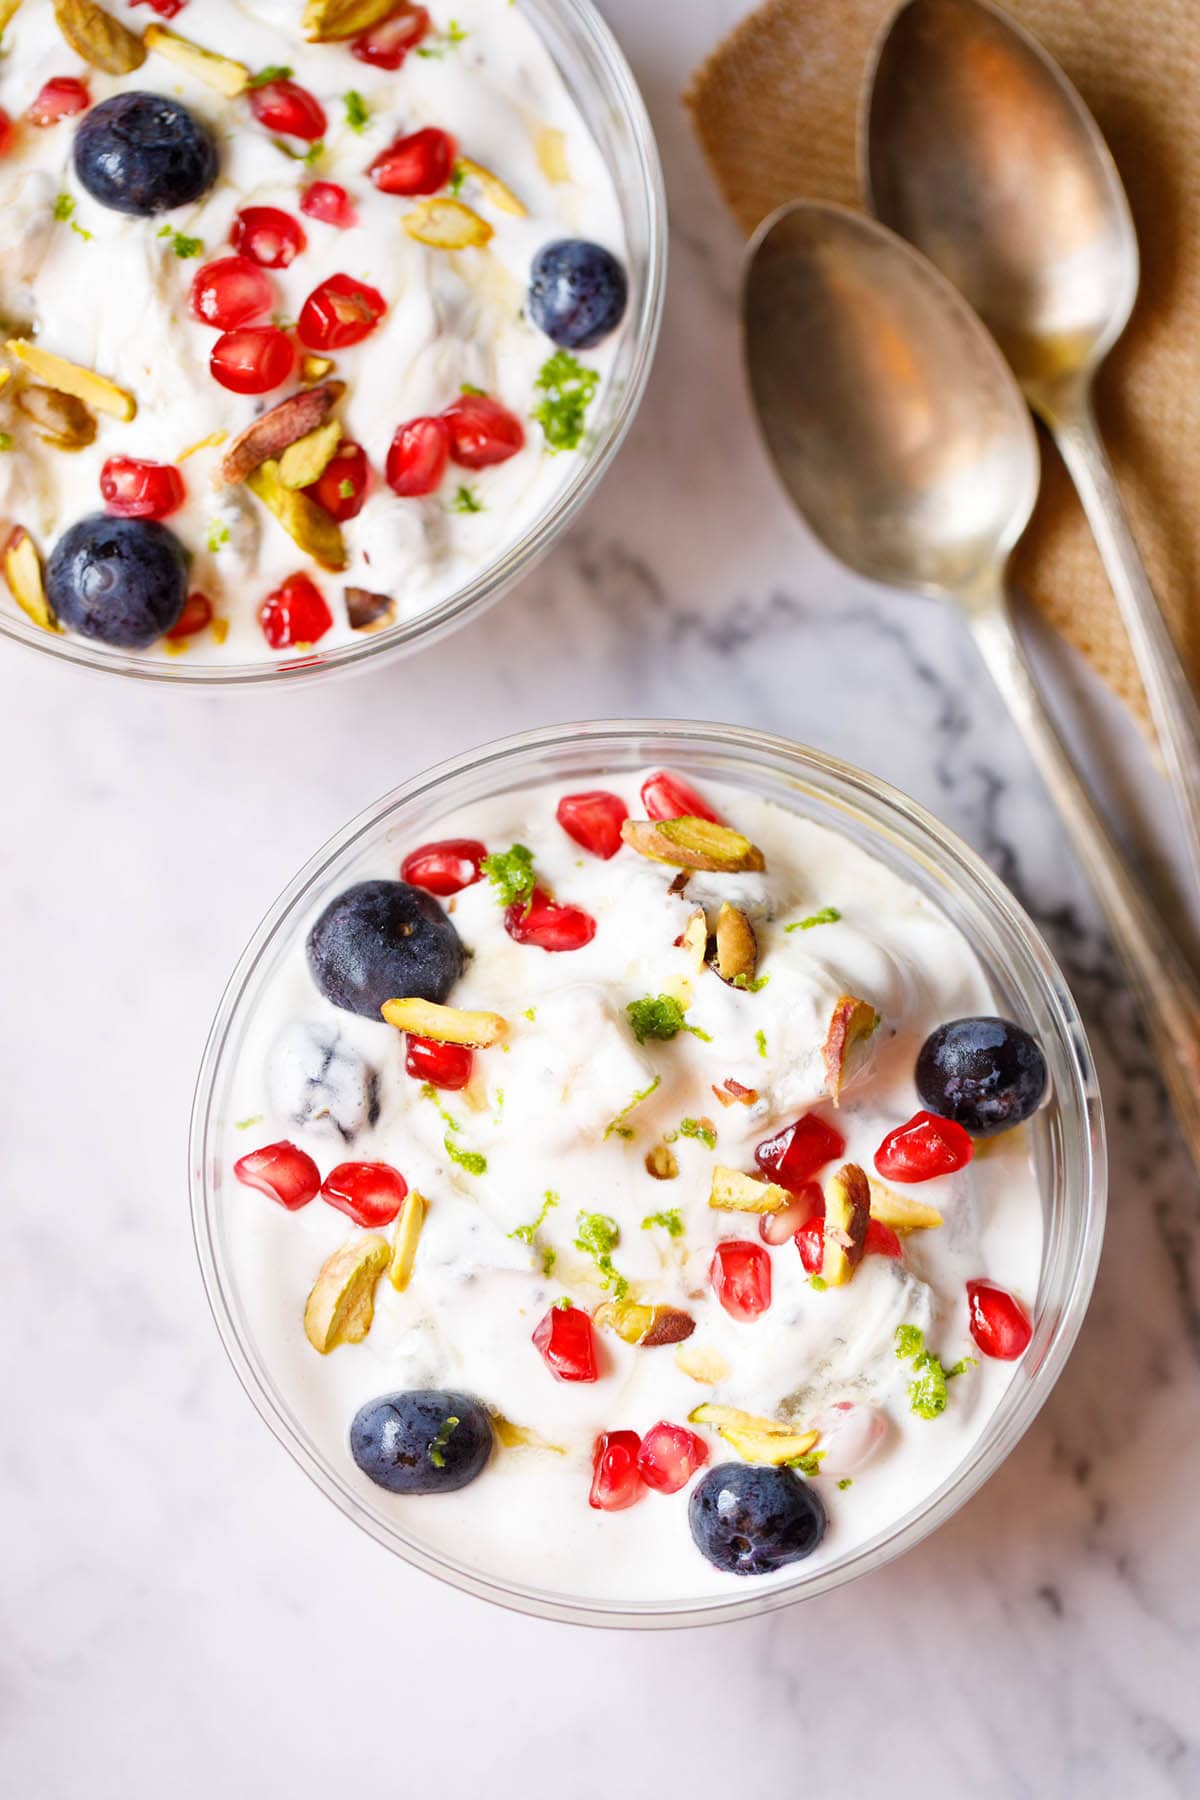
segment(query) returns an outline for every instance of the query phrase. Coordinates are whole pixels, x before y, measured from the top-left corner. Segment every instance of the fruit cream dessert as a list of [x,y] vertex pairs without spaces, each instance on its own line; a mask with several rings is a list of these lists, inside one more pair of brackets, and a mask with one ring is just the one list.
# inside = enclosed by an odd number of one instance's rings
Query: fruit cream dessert
[[1042,1244],[1041,1199],[1024,1122],[1046,1092],[1044,1057],[1026,1031],[997,1017],[985,975],[965,940],[921,894],[845,837],[735,789],[699,792],[661,770],[588,792],[544,788],[498,796],[450,818],[424,843],[396,841],[394,861],[370,852],[279,958],[239,1049],[224,1140],[221,1227],[250,1334],[303,1433],[411,1539],[505,1581],[576,1596],[647,1602],[707,1593],[845,1553],[905,1516],[954,1472],[989,1417],[1030,1339]]
[[569,479],[586,441],[627,302],[620,209],[609,174],[545,47],[518,6],[490,0],[105,0],[0,0],[0,449],[0,561],[11,599],[46,630],[78,633],[109,646],[218,662],[275,661],[353,641],[426,611],[479,575],[531,526]]

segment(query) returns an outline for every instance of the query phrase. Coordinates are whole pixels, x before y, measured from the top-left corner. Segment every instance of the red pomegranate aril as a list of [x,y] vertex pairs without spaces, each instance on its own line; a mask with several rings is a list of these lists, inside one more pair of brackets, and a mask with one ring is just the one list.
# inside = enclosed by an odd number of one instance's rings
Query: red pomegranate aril
[[266,393],[284,384],[294,372],[297,352],[291,337],[276,326],[249,326],[227,332],[217,339],[210,357],[210,371],[219,384],[236,393],[254,395]]
[[250,89],[249,96],[251,111],[258,122],[271,131],[310,142],[323,139],[327,128],[327,117],[320,103],[309,91],[285,76]]
[[473,1068],[474,1054],[471,1047],[407,1035],[405,1071],[416,1080],[426,1082],[439,1089],[454,1091],[464,1088],[470,1080]]
[[621,827],[628,815],[628,809],[618,795],[603,790],[592,790],[562,797],[555,813],[559,824],[577,844],[604,860],[611,859],[622,846]]
[[160,17],[168,20],[177,16],[188,5],[188,0],[130,0],[131,6],[148,5]]
[[357,444],[343,443],[317,481],[306,488],[305,493],[340,523],[357,516],[365,503],[370,481],[370,470],[365,451]]
[[14,129],[10,115],[4,109],[0,108],[0,156],[4,155],[13,143]]
[[386,478],[389,486],[399,497],[421,497],[436,491],[444,477],[450,453],[450,430],[441,417],[422,417],[398,427],[389,450],[386,466]]
[[797,1237],[799,1231],[814,1214],[823,1214],[823,1194],[818,1184],[813,1182],[803,1185],[791,1204],[778,1213],[761,1215],[759,1223],[760,1238],[769,1246],[778,1247]]
[[515,942],[536,946],[547,952],[564,952],[578,950],[591,941],[596,932],[596,922],[587,912],[575,906],[557,904],[544,890],[535,887],[529,903],[517,902],[507,908],[504,915],[505,929]]
[[114,516],[159,519],[167,517],[184,503],[186,495],[182,477],[177,467],[126,457],[111,457],[102,466],[99,483],[106,510]]
[[380,1228],[392,1222],[398,1214],[408,1191],[404,1177],[389,1164],[374,1162],[346,1162],[334,1168],[321,1186],[321,1198],[361,1226],[368,1228]]
[[367,170],[368,177],[381,192],[409,197],[435,194],[451,180],[457,152],[455,138],[436,127],[428,127],[397,139],[376,157]]
[[209,263],[197,271],[191,286],[190,303],[194,317],[225,332],[270,315],[276,295],[270,278],[253,262],[242,256],[230,256]]
[[778,1184],[795,1193],[801,1192],[823,1166],[844,1154],[845,1141],[840,1132],[814,1113],[807,1113],[756,1147],[755,1159],[760,1169]]
[[720,817],[696,791],[678,775],[660,770],[649,777],[641,788],[641,796],[648,817],[652,820],[671,820],[682,817],[696,817],[715,823],[722,823]]
[[336,183],[318,180],[302,191],[299,209],[307,216],[341,229],[351,228],[358,223],[357,211],[345,188]]
[[296,573],[268,595],[259,610],[259,622],[268,644],[276,649],[316,643],[330,628],[334,620],[322,593],[305,573]]
[[268,1196],[290,1211],[298,1210],[315,1198],[321,1186],[321,1178],[316,1164],[306,1153],[287,1141],[280,1141],[249,1153],[234,1164],[234,1174],[238,1181]]
[[627,1429],[601,1433],[596,1439],[593,1454],[593,1475],[588,1504],[597,1510],[614,1511],[624,1510],[638,1502],[644,1495],[644,1484],[638,1469],[638,1457],[641,1444],[637,1434]]
[[236,215],[231,234],[231,243],[238,254],[263,267],[286,268],[306,249],[307,241],[303,229],[291,215],[281,209],[255,206],[243,209]]
[[214,615],[213,603],[204,594],[198,592],[188,595],[177,623],[165,634],[169,640],[183,639],[197,634],[210,624]]
[[421,5],[403,4],[383,20],[354,39],[350,51],[359,61],[394,72],[401,67],[406,57],[428,34],[431,22],[428,11]]
[[927,1111],[922,1111],[886,1136],[874,1157],[876,1170],[884,1178],[904,1183],[917,1183],[955,1172],[969,1164],[973,1155],[973,1141],[963,1127],[954,1121],[942,1118]]
[[554,1375],[562,1381],[591,1383],[598,1379],[595,1345],[591,1318],[585,1310],[572,1306],[552,1306],[532,1333],[532,1340]]
[[1032,1325],[1023,1307],[1012,1294],[986,1281],[974,1279],[966,1284],[970,1331],[975,1343],[984,1355],[998,1360],[1014,1360],[1024,1352],[1032,1338]]
[[457,465],[472,469],[480,469],[507,461],[524,447],[525,439],[524,429],[517,416],[489,396],[465,394],[444,411],[443,417],[450,430],[450,456]]
[[452,895],[482,879],[482,863],[488,851],[481,841],[462,838],[435,841],[418,847],[404,858],[400,870],[402,880],[441,897]]
[[660,1420],[644,1435],[637,1461],[637,1468],[645,1484],[660,1493],[673,1494],[684,1487],[696,1471],[708,1461],[709,1453],[707,1445],[700,1437],[683,1426]]
[[899,1237],[894,1230],[876,1219],[870,1219],[864,1243],[864,1255],[878,1254],[893,1259],[900,1259],[902,1255],[902,1245]]
[[710,1279],[718,1301],[732,1318],[750,1322],[770,1307],[772,1286],[770,1255],[761,1245],[748,1240],[734,1239],[718,1244],[710,1265]]
[[383,296],[375,289],[344,273],[339,273],[328,278],[316,287],[303,304],[298,321],[298,335],[307,349],[323,352],[351,347],[363,341],[376,327],[387,310]]
[[33,125],[44,128],[56,124],[63,118],[76,115],[86,110],[91,104],[88,86],[84,81],[73,77],[55,77],[45,83],[31,105],[29,115]]
[[804,1270],[811,1275],[819,1274],[823,1266],[824,1254],[824,1213],[823,1209],[809,1218],[795,1235],[795,1242]]

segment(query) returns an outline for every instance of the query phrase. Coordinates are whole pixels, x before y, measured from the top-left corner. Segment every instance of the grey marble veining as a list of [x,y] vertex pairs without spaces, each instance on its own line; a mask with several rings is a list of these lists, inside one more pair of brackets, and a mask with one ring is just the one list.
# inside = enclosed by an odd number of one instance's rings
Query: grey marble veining
[[[661,358],[633,437],[583,520],[522,591],[422,659],[297,694],[209,699],[109,685],[10,651],[0,660],[2,1108],[5,1235],[0,1330],[7,1428],[0,1443],[0,1790],[41,1800],[396,1792],[527,1794],[759,1794],[1124,1800],[1200,1794],[1200,1561],[1195,1502],[1200,1359],[1197,1181],[1178,1149],[1150,1057],[1092,903],[1033,769],[956,622],[931,603],[901,600],[841,577],[789,517],[756,444],[737,367],[733,309],[738,251],[676,103],[686,73],[742,8],[738,0],[608,0],[661,131],[674,214],[672,283]],[[1073,1360],[1037,1424],[991,1484],[934,1539],[868,1582],[767,1620],[665,1638],[575,1632],[498,1613],[405,1570],[340,1519],[267,1436],[225,1365],[200,1290],[186,1217],[184,1136],[194,1071],[221,984],[252,927],[298,864],[355,809],[442,754],[521,726],[611,712],[729,718],[804,738],[880,772],[945,817],[1007,879],[1043,926],[1085,1009],[1101,1070],[1112,1140],[1111,1223],[1096,1297]],[[1150,763],[1136,735],[1078,666],[1051,645],[1041,651],[1055,695],[1148,878],[1177,900],[1175,850]]]

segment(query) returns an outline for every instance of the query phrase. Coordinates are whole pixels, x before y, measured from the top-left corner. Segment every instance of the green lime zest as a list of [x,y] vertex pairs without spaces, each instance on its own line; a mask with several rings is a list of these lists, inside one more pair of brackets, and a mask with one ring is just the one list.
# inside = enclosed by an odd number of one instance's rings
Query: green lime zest
[[368,106],[360,92],[356,90],[348,90],[343,97],[346,121],[348,128],[361,135],[369,121],[370,115]]
[[434,1467],[440,1469],[445,1466],[444,1451],[450,1438],[461,1422],[459,1416],[449,1415],[429,1447],[429,1458]]
[[661,1084],[662,1077],[657,1074],[649,1085],[635,1093],[626,1105],[605,1128],[604,1135],[605,1139],[614,1134],[624,1138],[631,1138],[634,1134],[633,1128],[626,1123],[629,1114],[654,1093]]
[[615,1299],[621,1299],[628,1291],[628,1282],[613,1265],[611,1253],[619,1241],[619,1228],[615,1220],[604,1214],[581,1212],[578,1216],[575,1246],[593,1259],[604,1287],[613,1289]]
[[531,416],[541,425],[546,446],[551,453],[578,449],[584,435],[587,409],[593,400],[600,378],[597,371],[587,368],[569,351],[559,350],[547,360],[540,370],[534,388],[545,397],[533,408]]
[[482,861],[481,866],[502,905],[506,907],[522,903],[528,912],[535,886],[532,851],[520,843],[514,843],[509,850],[488,855]]
[[665,1229],[670,1237],[677,1238],[684,1234],[684,1226],[679,1209],[675,1208],[662,1211],[649,1215],[642,1220],[640,1227],[644,1230],[660,1227]]
[[704,1143],[709,1150],[715,1150],[717,1143],[717,1135],[715,1130],[707,1120],[697,1120],[689,1117],[681,1120],[678,1130],[678,1135]]
[[755,1040],[760,1057],[766,1059],[768,1054],[767,1043],[765,1032],[760,1028],[755,1034]]
[[289,79],[293,76],[294,72],[291,66],[271,65],[251,76],[247,84],[248,88],[252,90],[260,88],[274,81]]
[[788,924],[785,929],[788,933],[800,930],[806,931],[822,925],[839,921],[843,914],[835,907],[829,906],[822,909],[802,920]]
[[670,1041],[681,1031],[686,1031],[705,1042],[711,1042],[711,1037],[699,1028],[687,1023],[683,1006],[674,996],[663,994],[656,997],[650,996],[628,1003],[626,1007],[626,1017],[639,1045],[649,1040]]

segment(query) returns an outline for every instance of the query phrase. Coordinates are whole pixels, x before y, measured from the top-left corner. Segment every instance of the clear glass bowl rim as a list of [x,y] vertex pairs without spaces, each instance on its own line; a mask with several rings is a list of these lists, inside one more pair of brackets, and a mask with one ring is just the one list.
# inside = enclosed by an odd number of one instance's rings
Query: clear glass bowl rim
[[[345,1516],[402,1559],[464,1591],[530,1616],[608,1628],[674,1628],[731,1621],[810,1599],[882,1566],[920,1542],[965,1504],[1009,1455],[1040,1411],[1065,1365],[1087,1311],[1101,1253],[1106,1205],[1107,1162],[1101,1099],[1084,1028],[1063,976],[1036,927],[989,866],[933,815],[886,782],[835,757],[769,733],[702,721],[602,720],[540,728],[477,747],[414,776],[357,815],[306,863],[268,912],[240,959],[227,985],[208,1037],[195,1090],[190,1131],[190,1191],[194,1239],[210,1308],[227,1354],[256,1411],[287,1452]],[[1055,1092],[1069,1130],[1062,1133],[1066,1166],[1054,1201],[1078,1213],[1079,1255],[1060,1293],[1039,1297],[1039,1317],[1052,1308],[1056,1320],[1035,1373],[1024,1384],[1014,1380],[962,1464],[926,1504],[828,1570],[806,1576],[801,1563],[794,1582],[673,1606],[650,1602],[636,1609],[524,1588],[467,1568],[401,1536],[370,1513],[332,1467],[299,1441],[261,1382],[240,1337],[214,1249],[207,1171],[212,1108],[226,1044],[245,990],[262,956],[319,879],[387,818],[461,777],[502,768],[510,786],[514,772],[556,750],[592,753],[597,774],[609,753],[637,744],[639,764],[661,760],[688,772],[688,752],[728,754],[784,772],[819,794],[851,806],[876,829],[959,885],[1021,949],[1058,1028],[1057,1060],[1070,1074],[1070,1093]]]
[[642,304],[630,323],[632,354],[624,388],[603,431],[589,447],[571,481],[530,530],[464,586],[427,611],[386,631],[314,656],[284,663],[188,664],[186,658],[148,662],[118,651],[93,648],[84,637],[48,632],[20,614],[0,611],[0,635],[42,654],[99,673],[145,682],[202,688],[289,684],[361,667],[373,659],[403,656],[433,644],[494,603],[537,564],[584,506],[614,458],[637,415],[653,363],[665,297],[668,245],[666,190],[655,136],[638,84],[613,33],[591,0],[534,0],[537,6],[552,5],[560,28],[598,68],[607,104],[615,104],[628,122],[636,148],[640,179],[638,203],[645,211],[646,243]]

